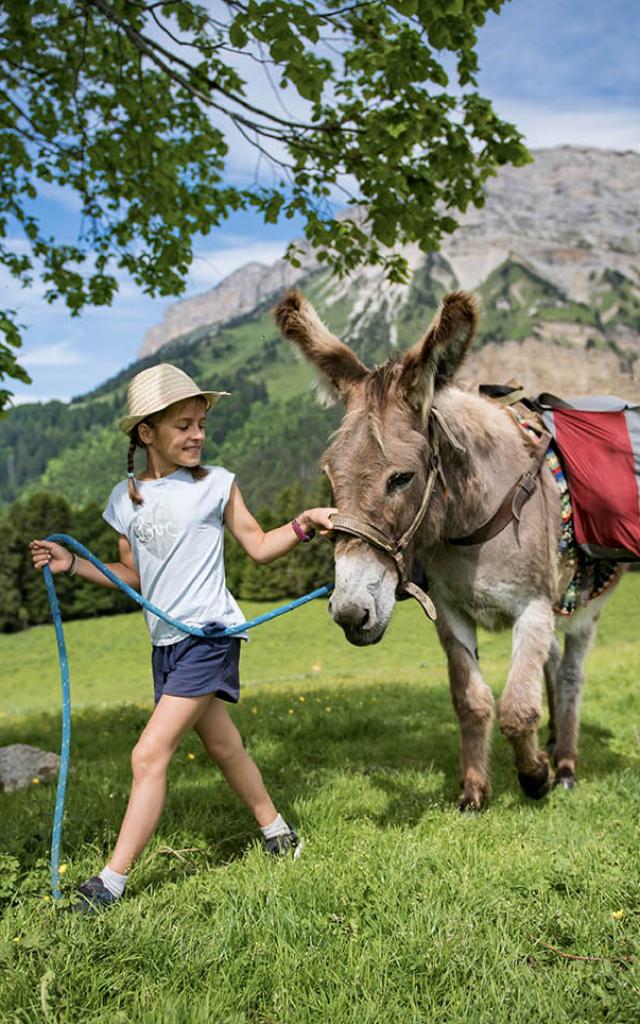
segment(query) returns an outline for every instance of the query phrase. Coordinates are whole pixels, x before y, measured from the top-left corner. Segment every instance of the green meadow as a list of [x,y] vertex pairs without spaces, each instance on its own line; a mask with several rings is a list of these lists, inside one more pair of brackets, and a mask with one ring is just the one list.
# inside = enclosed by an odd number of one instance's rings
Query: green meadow
[[[640,584],[640,574],[627,576],[604,614],[596,644],[589,656],[582,717],[580,784],[574,792],[555,790],[544,802],[528,802],[518,788],[508,745],[495,730],[492,802],[480,816],[458,813],[457,726],[449,700],[444,660],[432,628],[414,603],[399,605],[383,643],[369,649],[350,648],[320,601],[255,630],[242,655],[243,698],[233,714],[282,812],[296,824],[306,843],[300,860],[271,861],[263,855],[252,820],[200,749],[196,735],[185,737],[172,765],[168,801],[159,831],[135,870],[123,903],[96,917],[70,916],[50,898],[48,858],[56,786],[43,783],[0,798],[0,1021],[15,1024],[210,1024],[500,1024],[638,1022],[640,1016]],[[63,838],[63,886],[66,892],[102,866],[117,833],[129,786],[129,753],[152,707],[148,641],[140,614],[71,622],[66,627],[72,678],[72,761]],[[1,638],[0,744],[25,742],[57,751],[60,737],[60,698],[53,628],[45,626]],[[510,635],[481,636],[481,664],[497,696],[509,665]],[[246,603],[247,616],[264,609]]]

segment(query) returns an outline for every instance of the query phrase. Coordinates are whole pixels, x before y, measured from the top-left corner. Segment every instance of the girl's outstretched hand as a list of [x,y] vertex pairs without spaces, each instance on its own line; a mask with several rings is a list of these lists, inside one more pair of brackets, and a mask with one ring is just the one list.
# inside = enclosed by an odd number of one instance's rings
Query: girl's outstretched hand
[[300,526],[308,533],[313,527],[318,530],[321,536],[325,536],[333,530],[330,516],[339,510],[334,507],[319,507],[313,509],[307,510],[297,517]]
[[33,540],[29,546],[34,568],[40,572],[47,564],[53,574],[68,572],[73,563],[73,556],[66,548],[54,542],[43,540]]

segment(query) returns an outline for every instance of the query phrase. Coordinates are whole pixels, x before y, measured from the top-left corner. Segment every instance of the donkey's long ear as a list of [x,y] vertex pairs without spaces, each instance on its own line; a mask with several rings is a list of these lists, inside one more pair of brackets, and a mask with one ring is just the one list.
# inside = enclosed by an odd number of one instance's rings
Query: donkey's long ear
[[458,291],[446,295],[438,312],[432,321],[422,339],[404,355],[401,384],[408,402],[418,415],[425,419],[436,391],[450,382],[454,374],[463,362],[474,336],[477,323],[477,301],[471,293]]
[[275,320],[283,335],[293,342],[303,354],[322,374],[323,397],[328,405],[337,398],[345,399],[354,383],[366,376],[368,371],[352,350],[333,335],[321,321],[312,305],[307,301],[299,290],[295,289],[286,294],[274,309]]

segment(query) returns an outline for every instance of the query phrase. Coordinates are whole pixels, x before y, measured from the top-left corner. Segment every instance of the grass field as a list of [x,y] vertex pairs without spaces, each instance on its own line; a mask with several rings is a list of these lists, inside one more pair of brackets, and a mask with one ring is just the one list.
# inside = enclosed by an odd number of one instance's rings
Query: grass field
[[[444,661],[432,629],[412,602],[399,606],[385,641],[371,649],[351,649],[319,603],[258,629],[243,652],[244,697],[233,714],[282,812],[297,823],[307,842],[298,862],[270,862],[262,855],[251,820],[191,737],[185,739],[172,765],[170,793],[159,831],[133,874],[126,900],[97,919],[69,917],[51,904],[47,866],[55,786],[41,785],[0,797],[0,1022],[168,1024],[445,1024],[637,1022],[640,1018],[640,637],[640,575],[626,578],[605,613],[596,645],[589,658],[581,743],[580,785],[572,794],[557,790],[543,803],[530,803],[519,793],[507,744],[495,733],[492,803],[479,817],[457,813],[457,730],[447,691]],[[72,767],[63,840],[64,884],[68,889],[101,866],[116,835],[128,791],[130,750],[151,706],[148,640],[139,614],[68,624],[73,708]],[[59,742],[59,687],[52,629],[42,627],[0,639],[4,683],[0,697],[0,743],[26,742],[57,750]],[[510,637],[481,637],[481,659],[486,679],[498,694],[509,662]]]

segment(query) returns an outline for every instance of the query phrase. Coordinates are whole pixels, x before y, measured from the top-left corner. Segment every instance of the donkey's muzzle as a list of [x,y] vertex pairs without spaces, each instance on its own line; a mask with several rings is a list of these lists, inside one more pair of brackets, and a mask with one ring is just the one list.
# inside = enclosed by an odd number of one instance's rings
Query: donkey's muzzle
[[329,604],[329,610],[334,621],[344,629],[359,631],[365,630],[370,620],[373,608],[364,607],[360,604],[355,602],[341,603],[337,609],[334,608],[330,599]]
[[374,606],[369,607],[359,602],[353,602],[341,603],[336,609],[329,600],[329,611],[335,623],[343,629],[346,639],[355,646],[367,646],[379,642],[385,631],[384,627],[376,626],[372,627],[370,623],[376,619]]

